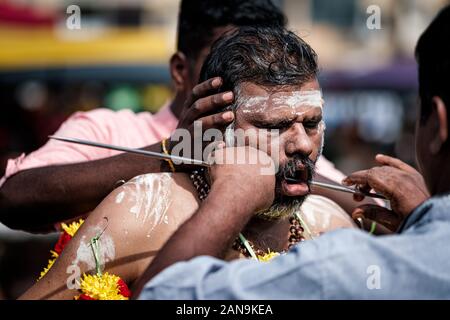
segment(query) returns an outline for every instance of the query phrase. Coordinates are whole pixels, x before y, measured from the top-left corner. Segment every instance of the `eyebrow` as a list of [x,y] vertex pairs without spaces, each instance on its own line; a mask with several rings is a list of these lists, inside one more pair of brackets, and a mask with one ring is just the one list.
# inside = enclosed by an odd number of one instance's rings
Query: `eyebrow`
[[[274,126],[283,126],[291,124],[295,121],[296,117],[294,114],[292,117],[272,117],[274,118],[268,117],[264,117],[260,118],[256,117],[251,120],[251,122],[255,125],[265,127],[265,126],[269,127]],[[314,121],[318,121],[322,120],[323,116],[322,112],[319,114],[314,114],[309,117],[303,121],[302,122]]]
[[269,119],[265,118],[267,119],[254,119],[253,123],[259,126],[264,127],[279,126],[283,126],[288,125],[294,122],[295,118],[289,119],[284,118],[276,119]]

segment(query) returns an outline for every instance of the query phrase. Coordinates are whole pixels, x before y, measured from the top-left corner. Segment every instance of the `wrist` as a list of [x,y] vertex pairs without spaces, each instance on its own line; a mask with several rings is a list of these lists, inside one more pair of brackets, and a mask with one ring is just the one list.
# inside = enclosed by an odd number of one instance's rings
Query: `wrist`
[[[170,142],[170,140],[168,139],[163,139],[161,142],[161,150],[164,154],[169,156],[170,154],[169,148]],[[163,161],[170,170],[172,172],[176,172],[176,169],[174,164],[172,160],[170,159],[165,159],[165,161]],[[162,168],[164,168],[163,165]]]
[[251,217],[258,211],[261,209],[258,199],[253,197],[260,196],[255,194],[254,190],[247,188],[239,182],[234,182],[230,177],[224,176],[215,180],[212,185],[208,198],[212,198],[217,195],[221,200],[222,203],[226,203],[236,214],[242,217]]
[[203,245],[199,246],[205,249],[205,240],[209,251],[201,252],[204,254],[220,257],[221,253],[225,250],[230,247],[237,236],[245,227],[254,215],[255,211],[250,201],[241,201],[246,199],[236,191],[236,188],[231,188],[227,181],[216,181],[216,183],[212,186],[208,196],[202,203],[200,209],[191,218],[189,225],[195,230],[204,229],[211,230],[211,232],[206,232],[200,235]]

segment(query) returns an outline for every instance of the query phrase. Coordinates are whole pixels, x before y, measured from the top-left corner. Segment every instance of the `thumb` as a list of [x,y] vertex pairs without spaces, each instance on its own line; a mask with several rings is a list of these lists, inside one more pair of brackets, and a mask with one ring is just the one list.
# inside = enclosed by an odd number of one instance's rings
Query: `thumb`
[[352,213],[352,217],[356,222],[360,218],[366,219],[377,222],[377,223],[382,225],[392,231],[398,230],[397,229],[402,220],[402,218],[398,216],[395,212],[386,208],[377,205],[371,204],[366,204],[356,208]]

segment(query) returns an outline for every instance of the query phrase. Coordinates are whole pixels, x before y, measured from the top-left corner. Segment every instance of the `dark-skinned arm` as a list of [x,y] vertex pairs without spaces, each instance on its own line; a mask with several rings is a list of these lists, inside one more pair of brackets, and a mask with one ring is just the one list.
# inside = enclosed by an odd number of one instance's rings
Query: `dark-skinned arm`
[[[9,178],[0,189],[0,222],[14,229],[20,229],[32,232],[47,232],[53,230],[53,224],[66,220],[75,218],[94,209],[106,195],[110,193],[116,186],[117,181],[122,180],[126,181],[138,175],[148,173],[156,173],[161,171],[161,161],[141,156],[126,154],[121,154],[109,158],[81,163],[47,166],[22,171]],[[233,100],[232,92],[216,93],[222,83],[222,79],[217,77],[205,81],[194,87],[183,108],[178,128],[184,128],[190,131],[193,137],[193,121],[200,121],[204,130],[214,127],[221,128],[233,120],[233,112],[213,113],[229,105]],[[143,149],[152,151],[161,152],[160,141]],[[188,170],[189,166],[180,165],[177,170]],[[163,162],[164,171],[170,170]]]
[[[119,155],[103,159],[80,163],[40,167],[21,171],[8,179],[0,189],[0,221],[9,227],[15,229],[20,229],[32,232],[51,230],[54,223],[73,218],[94,209],[103,198],[115,188],[117,181],[122,180],[126,181],[137,175],[150,172],[160,172],[161,164],[160,160],[129,154],[119,154]],[[145,149],[161,153],[161,144],[157,143]]]

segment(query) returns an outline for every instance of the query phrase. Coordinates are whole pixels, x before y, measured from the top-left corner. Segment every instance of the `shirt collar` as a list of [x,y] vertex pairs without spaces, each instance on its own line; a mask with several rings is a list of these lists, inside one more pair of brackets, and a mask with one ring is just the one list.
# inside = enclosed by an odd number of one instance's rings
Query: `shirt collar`
[[444,195],[435,196],[429,199],[423,203],[412,212],[403,222],[398,230],[399,234],[404,231],[423,220],[431,221],[436,220],[450,220],[450,194],[442,194]]

